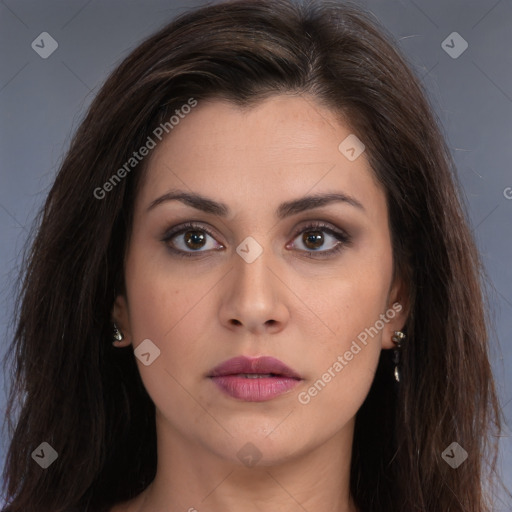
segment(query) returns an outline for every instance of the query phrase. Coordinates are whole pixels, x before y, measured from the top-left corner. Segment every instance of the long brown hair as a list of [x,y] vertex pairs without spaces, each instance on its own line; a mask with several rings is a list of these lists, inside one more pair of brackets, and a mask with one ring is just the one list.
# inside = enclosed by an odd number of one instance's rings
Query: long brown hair
[[[492,507],[485,493],[494,472],[497,446],[490,433],[499,434],[500,415],[488,358],[488,337],[479,259],[455,185],[454,164],[423,87],[389,35],[370,15],[354,5],[320,2],[299,5],[286,1],[229,1],[185,13],[136,48],[106,81],[77,131],[44,206],[36,234],[27,253],[17,303],[16,328],[11,348],[12,385],[7,406],[11,441],[4,471],[8,512],[100,511],[139,494],[154,478],[156,467],[155,409],[141,381],[132,352],[113,349],[111,315],[115,293],[123,289],[123,255],[129,239],[134,199],[145,165],[143,161],[99,199],[96,193],[147,139],[154,129],[189,99],[223,98],[247,107],[276,92],[305,95],[336,112],[366,145],[366,156],[386,193],[396,272],[408,282],[410,308],[402,357],[402,382],[395,387],[389,350],[382,352],[372,389],[357,415],[351,472],[351,491],[360,510],[404,512],[419,511],[481,512]],[[43,440],[58,452],[58,461],[44,471],[30,457]],[[468,454],[468,459],[455,470],[442,459],[442,452],[455,440]]]

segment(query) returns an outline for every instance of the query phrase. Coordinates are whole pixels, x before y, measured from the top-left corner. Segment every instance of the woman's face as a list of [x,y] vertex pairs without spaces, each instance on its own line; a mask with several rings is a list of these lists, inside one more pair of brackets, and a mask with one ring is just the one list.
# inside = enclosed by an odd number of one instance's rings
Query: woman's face
[[[392,282],[392,254],[385,194],[373,175],[361,145],[332,113],[307,96],[277,95],[245,110],[224,101],[201,102],[152,150],[145,179],[136,200],[132,234],[125,261],[126,296],[117,297],[114,315],[127,340],[138,352],[137,364],[145,386],[156,406],[158,433],[198,448],[218,458],[240,464],[251,458],[259,459],[258,464],[274,464],[308,452],[333,439],[351,440],[354,417],[371,387],[381,348],[392,348],[391,334],[405,325],[404,291],[399,282]],[[246,367],[234,361],[213,375],[222,363],[239,356],[247,357]],[[269,361],[252,361],[263,356],[280,360],[291,372]],[[194,200],[172,200],[171,194],[189,194]]]

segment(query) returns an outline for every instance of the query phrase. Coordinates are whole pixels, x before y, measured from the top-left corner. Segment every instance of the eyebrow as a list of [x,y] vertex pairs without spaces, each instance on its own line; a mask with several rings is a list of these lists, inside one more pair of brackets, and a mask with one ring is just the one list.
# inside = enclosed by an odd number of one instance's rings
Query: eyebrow
[[[282,220],[287,217],[312,209],[320,207],[336,202],[341,202],[352,206],[365,212],[364,206],[355,198],[344,193],[337,192],[335,193],[329,193],[312,195],[281,203],[276,211],[277,218]],[[203,196],[196,193],[191,193],[179,190],[172,190],[167,193],[159,197],[151,202],[147,210],[148,211],[168,201],[177,200],[198,210],[221,217],[227,217],[230,213],[230,208],[225,204]]]

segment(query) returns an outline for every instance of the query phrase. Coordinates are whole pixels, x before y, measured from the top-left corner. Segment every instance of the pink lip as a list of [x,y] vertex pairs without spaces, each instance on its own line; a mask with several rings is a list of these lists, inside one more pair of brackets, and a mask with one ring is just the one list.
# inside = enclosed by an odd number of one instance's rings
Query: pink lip
[[[226,361],[215,367],[208,376],[220,389],[231,397],[246,401],[266,401],[276,397],[295,387],[303,378],[279,360],[268,356],[253,358],[239,356]],[[245,377],[239,374],[272,374],[272,376],[251,378]]]

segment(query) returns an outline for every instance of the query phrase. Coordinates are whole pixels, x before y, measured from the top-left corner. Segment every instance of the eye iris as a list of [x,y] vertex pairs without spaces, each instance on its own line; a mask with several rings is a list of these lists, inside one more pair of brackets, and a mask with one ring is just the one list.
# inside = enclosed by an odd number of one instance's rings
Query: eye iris
[[316,249],[322,246],[324,239],[322,231],[310,231],[304,233],[302,238],[305,246],[311,249]]
[[196,231],[188,231],[184,233],[186,245],[191,249],[198,249],[203,247],[205,240],[205,236],[203,232],[195,230]]

